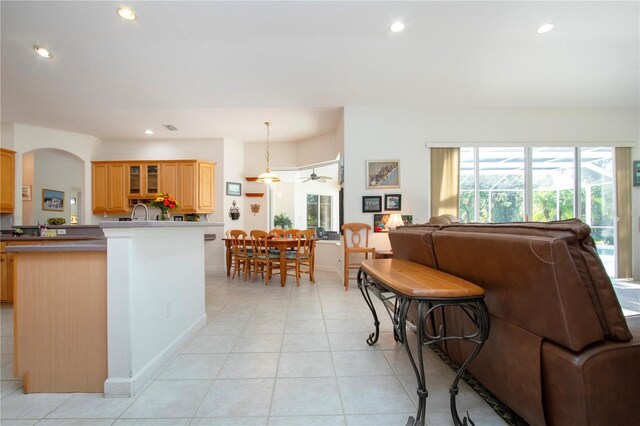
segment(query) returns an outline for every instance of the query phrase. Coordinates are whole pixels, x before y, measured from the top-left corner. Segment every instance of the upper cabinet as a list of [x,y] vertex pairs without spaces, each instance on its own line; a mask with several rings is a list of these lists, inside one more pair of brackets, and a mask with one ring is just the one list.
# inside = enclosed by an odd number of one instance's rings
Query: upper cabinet
[[[104,213],[104,208],[109,191],[113,193],[115,189],[109,187],[105,171],[101,170],[107,166],[117,164],[123,166],[125,171],[123,175],[124,188],[123,192],[124,206],[123,210],[106,209],[107,214],[127,212],[138,202],[148,203],[159,193],[168,193],[176,199],[181,207],[174,213],[213,213],[215,163],[192,160],[173,160],[171,161],[125,161],[117,162],[107,161],[103,162],[97,161],[93,163],[94,182],[93,203],[95,214]],[[105,186],[95,182],[105,182]]]
[[7,149],[0,148],[0,213],[14,213],[15,163],[15,152]]
[[126,213],[128,209],[127,196],[126,191],[127,183],[126,178],[128,169],[126,164],[122,162],[92,162],[92,210],[94,214],[107,214]]
[[146,198],[156,194],[159,192],[159,164],[152,164],[144,163],[132,164],[134,163],[128,165],[129,174],[128,175],[129,180],[128,195],[132,197]]

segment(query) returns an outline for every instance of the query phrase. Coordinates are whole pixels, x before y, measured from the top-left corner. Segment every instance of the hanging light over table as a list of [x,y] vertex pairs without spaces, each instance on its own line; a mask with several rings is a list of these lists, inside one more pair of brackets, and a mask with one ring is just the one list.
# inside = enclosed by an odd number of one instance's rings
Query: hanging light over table
[[270,128],[271,122],[265,122],[267,129],[267,145],[265,157],[266,159],[266,163],[267,167],[265,172],[259,175],[259,177],[255,180],[258,182],[268,184],[278,182],[280,182],[280,178],[278,176],[271,172],[270,166],[269,139]]

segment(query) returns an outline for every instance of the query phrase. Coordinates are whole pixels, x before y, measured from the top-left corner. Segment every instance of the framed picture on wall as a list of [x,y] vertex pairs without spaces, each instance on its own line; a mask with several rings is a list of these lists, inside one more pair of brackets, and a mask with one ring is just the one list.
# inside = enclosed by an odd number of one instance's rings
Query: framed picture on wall
[[640,186],[640,161],[634,161],[633,164],[633,185],[636,186]]
[[382,196],[362,196],[362,212],[382,212]]
[[32,186],[30,185],[26,186],[22,186],[22,200],[25,201],[31,201],[32,199]]
[[366,161],[366,177],[367,181],[366,188],[368,189],[385,188],[400,188],[399,160],[381,160],[379,161]]
[[64,211],[64,192],[55,190],[47,189],[43,189],[42,202],[42,209],[50,211]]
[[390,211],[400,211],[401,209],[401,194],[385,194],[385,210]]
[[242,185],[241,183],[231,182],[227,182],[226,185],[226,195],[229,196],[241,196],[242,194]]

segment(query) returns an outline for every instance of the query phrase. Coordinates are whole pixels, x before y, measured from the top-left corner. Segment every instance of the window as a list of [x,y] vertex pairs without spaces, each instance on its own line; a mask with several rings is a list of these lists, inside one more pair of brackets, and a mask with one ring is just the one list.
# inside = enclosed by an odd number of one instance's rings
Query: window
[[517,147],[485,148],[460,148],[460,191],[459,214],[461,222],[504,222],[530,220],[535,221],[551,221],[578,217],[590,226],[601,258],[609,274],[615,274],[615,222],[613,149],[600,147],[588,148],[562,147]]
[[307,194],[307,228],[312,228],[321,227],[327,230],[332,230],[332,212],[333,198],[332,196],[312,194]]
[[299,229],[315,228],[321,226],[328,232],[337,232],[339,225],[339,206],[338,161],[297,169],[275,171],[282,181],[269,185],[269,229],[280,226],[284,223],[289,227]]
[[531,220],[536,221],[545,221],[562,220],[575,217],[574,195],[575,175],[575,148],[567,147],[555,147],[551,148],[532,148],[532,209]]

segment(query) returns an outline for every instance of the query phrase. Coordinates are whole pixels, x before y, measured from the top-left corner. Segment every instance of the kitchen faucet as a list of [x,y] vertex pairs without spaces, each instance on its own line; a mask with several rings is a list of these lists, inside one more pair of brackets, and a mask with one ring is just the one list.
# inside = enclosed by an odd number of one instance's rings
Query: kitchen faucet
[[144,220],[147,221],[149,220],[149,212],[148,207],[144,204],[139,202],[133,207],[131,215],[131,220],[133,220],[135,219],[135,215],[136,209],[140,206],[144,207],[145,213],[145,215]]

